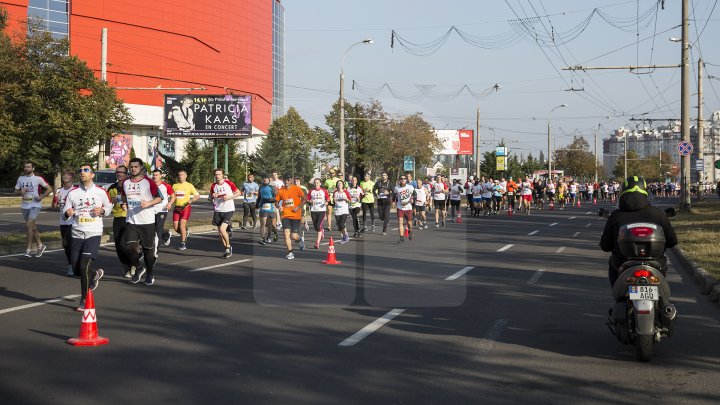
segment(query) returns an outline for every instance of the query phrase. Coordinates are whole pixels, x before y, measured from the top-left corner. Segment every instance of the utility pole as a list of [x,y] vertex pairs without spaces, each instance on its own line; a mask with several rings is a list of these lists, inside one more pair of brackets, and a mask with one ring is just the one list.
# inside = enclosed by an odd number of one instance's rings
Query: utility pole
[[597,143],[597,137],[598,133],[597,128],[594,135],[595,160],[595,177],[594,181],[596,185],[598,182],[598,162]]
[[704,131],[703,108],[703,90],[702,79],[703,63],[702,58],[699,58],[698,63],[698,113],[697,120],[698,142],[698,160],[702,160],[703,162],[702,170],[698,170],[699,189],[698,200],[703,201],[704,181]]
[[623,181],[627,179],[628,175],[627,160],[627,139],[629,135],[628,134],[624,134],[624,177]]
[[[689,32],[688,9],[688,0],[682,0],[682,25],[681,68],[681,141],[690,142],[690,136],[689,125],[690,121],[689,88]],[[690,184],[690,155],[681,157],[681,195],[680,208],[689,210],[691,203],[689,188]]]
[[478,104],[476,118],[476,142],[475,175],[477,179],[480,175],[481,159],[481,152],[480,129],[480,105],[478,101]]
[[[101,39],[101,79],[103,82],[107,82],[107,28],[102,28]],[[105,167],[104,156],[104,141],[99,139],[98,144],[97,167],[99,171]]]

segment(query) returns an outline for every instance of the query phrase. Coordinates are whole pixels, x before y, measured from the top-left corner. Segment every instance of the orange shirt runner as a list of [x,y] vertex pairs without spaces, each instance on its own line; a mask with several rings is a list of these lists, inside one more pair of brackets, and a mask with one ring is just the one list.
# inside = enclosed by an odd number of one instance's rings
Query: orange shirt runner
[[284,187],[279,190],[278,189],[277,200],[282,206],[282,217],[290,219],[301,219],[302,215],[302,209],[298,209],[297,212],[293,212],[294,208],[299,206],[305,194],[299,186],[293,185],[287,188]]

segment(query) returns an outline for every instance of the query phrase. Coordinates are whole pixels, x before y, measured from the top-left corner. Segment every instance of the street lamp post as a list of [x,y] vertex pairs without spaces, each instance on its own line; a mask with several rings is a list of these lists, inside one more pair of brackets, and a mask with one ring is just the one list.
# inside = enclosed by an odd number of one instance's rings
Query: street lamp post
[[548,151],[548,177],[547,181],[550,182],[552,178],[552,166],[551,133],[551,127],[550,125],[551,115],[554,110],[558,108],[563,108],[568,106],[564,102],[563,104],[556,106],[550,110],[550,112],[548,115],[547,131]]
[[344,62],[347,55],[354,46],[362,44],[372,44],[375,42],[369,38],[353,44],[346,50],[341,60],[340,73],[340,113],[340,130],[339,140],[340,146],[340,172],[345,173],[345,128],[344,105]]

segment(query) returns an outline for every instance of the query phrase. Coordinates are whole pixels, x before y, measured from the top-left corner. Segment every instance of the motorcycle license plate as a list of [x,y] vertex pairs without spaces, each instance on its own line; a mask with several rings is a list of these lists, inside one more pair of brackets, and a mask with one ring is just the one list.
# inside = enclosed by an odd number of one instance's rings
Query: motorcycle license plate
[[659,300],[659,291],[657,286],[628,286],[628,291],[630,300],[650,300],[655,301]]

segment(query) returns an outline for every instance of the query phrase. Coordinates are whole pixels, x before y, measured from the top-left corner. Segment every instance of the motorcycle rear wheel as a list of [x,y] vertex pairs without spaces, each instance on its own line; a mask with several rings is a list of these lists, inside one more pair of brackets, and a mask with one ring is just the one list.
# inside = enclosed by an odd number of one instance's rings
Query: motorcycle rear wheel
[[635,342],[637,359],[642,362],[649,362],[652,356],[654,343],[653,335],[638,335]]

